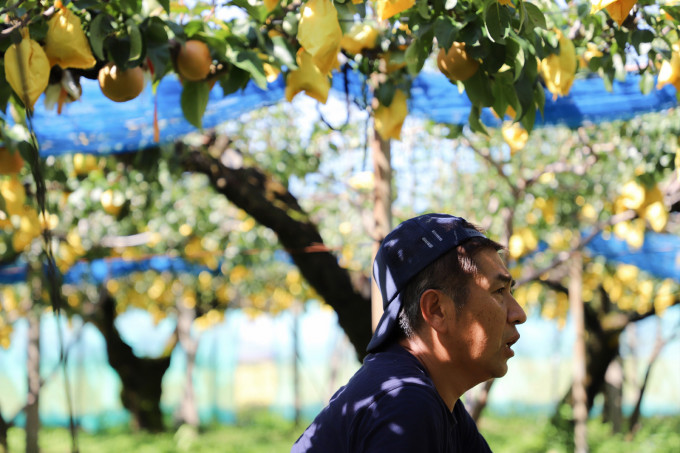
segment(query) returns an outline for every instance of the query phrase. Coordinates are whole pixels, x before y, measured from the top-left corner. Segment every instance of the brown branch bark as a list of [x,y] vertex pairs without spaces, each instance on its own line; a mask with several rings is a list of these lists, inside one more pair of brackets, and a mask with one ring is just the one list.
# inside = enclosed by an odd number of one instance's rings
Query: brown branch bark
[[176,146],[176,151],[183,163],[185,169],[202,173],[208,176],[216,191],[222,194],[232,203],[245,211],[262,225],[271,229],[277,234],[280,244],[289,254],[307,281],[316,291],[336,312],[339,323],[355,348],[360,359],[365,355],[365,350],[371,336],[370,288],[368,280],[363,278],[354,284],[348,271],[340,266],[337,259],[325,245],[316,225],[287,189],[268,175],[254,167],[242,167],[237,151],[228,148],[229,143],[210,142],[209,147],[190,148],[180,142]]
[[517,284],[518,286],[537,279],[543,274],[557,267],[567,261],[576,253],[582,250],[607,226],[613,225],[619,222],[629,220],[635,217],[636,212],[629,210],[613,216],[609,219],[594,226],[590,234],[582,238],[571,250],[562,252],[557,255],[550,264],[539,269],[536,269],[518,279]]

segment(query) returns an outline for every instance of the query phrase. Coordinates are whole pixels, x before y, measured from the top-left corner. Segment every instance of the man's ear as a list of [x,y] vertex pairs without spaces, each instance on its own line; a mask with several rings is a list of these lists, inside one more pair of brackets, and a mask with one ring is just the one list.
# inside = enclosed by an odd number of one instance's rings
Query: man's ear
[[436,331],[441,332],[446,329],[447,324],[445,321],[448,307],[445,304],[447,296],[442,291],[435,289],[428,289],[421,294],[420,305],[421,313],[426,324],[427,324]]

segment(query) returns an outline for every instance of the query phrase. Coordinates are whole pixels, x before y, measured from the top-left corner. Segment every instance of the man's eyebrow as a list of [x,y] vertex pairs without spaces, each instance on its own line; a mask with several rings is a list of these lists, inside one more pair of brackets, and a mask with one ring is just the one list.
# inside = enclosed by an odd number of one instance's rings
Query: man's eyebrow
[[496,279],[501,281],[505,283],[510,283],[510,286],[513,287],[515,286],[516,282],[512,277],[511,275],[503,273],[499,273],[496,277]]

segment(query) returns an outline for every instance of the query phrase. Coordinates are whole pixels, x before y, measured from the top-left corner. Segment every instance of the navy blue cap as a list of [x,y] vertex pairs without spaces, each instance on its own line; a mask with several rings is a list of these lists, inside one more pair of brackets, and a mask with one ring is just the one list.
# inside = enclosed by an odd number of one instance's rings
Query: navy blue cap
[[469,227],[464,219],[446,214],[425,214],[405,221],[400,224],[384,238],[373,262],[373,277],[381,292],[384,311],[373,336],[367,348],[367,352],[372,352],[379,348],[398,328],[398,314],[402,306],[402,292],[408,282],[422,270],[447,252],[473,237],[485,237],[480,231]]

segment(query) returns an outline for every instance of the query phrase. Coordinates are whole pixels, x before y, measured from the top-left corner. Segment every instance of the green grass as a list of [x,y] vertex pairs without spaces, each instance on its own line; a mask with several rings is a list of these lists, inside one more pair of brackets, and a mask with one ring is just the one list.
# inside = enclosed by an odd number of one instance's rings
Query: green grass
[[[531,417],[527,416],[484,416],[480,422],[479,426],[494,453],[569,453],[573,451],[573,438],[571,432],[560,431],[551,425],[548,416]],[[624,434],[613,434],[610,424],[603,424],[597,416],[590,419],[587,426],[588,442],[591,453],[659,453],[680,452],[680,416],[660,417],[643,419],[641,429],[630,439]]]
[[[122,427],[98,433],[80,432],[78,436],[79,451],[83,453],[128,453],[212,452],[267,453],[287,452],[305,426],[295,428],[291,422],[267,413],[255,413],[242,417],[236,425],[206,427],[197,433],[186,427],[160,434],[132,433]],[[566,453],[572,450],[569,446],[570,433],[559,432],[551,426],[547,416],[496,416],[487,414],[481,419],[480,428],[495,453]],[[624,435],[612,434],[610,426],[601,423],[596,419],[591,419],[588,425],[588,434],[591,453],[657,453],[680,452],[680,416],[644,419],[642,427],[632,440],[627,440]],[[61,428],[46,428],[40,431],[40,445],[42,453],[67,453],[71,451],[71,443],[68,430]],[[17,453],[25,450],[23,429],[13,427],[9,432],[10,453]]]
[[[77,438],[80,453],[170,453],[181,452],[204,453],[210,452],[233,453],[263,453],[288,452],[304,427],[295,428],[292,423],[270,414],[258,414],[245,417],[236,424],[205,427],[198,434],[185,425],[178,430],[155,434],[138,432],[132,433],[125,429],[119,428],[96,433],[79,432]],[[71,451],[71,441],[69,431],[63,428],[46,428],[41,430],[39,437],[41,453],[67,453]],[[17,453],[25,451],[24,430],[19,428],[12,428],[9,432],[9,453]]]

